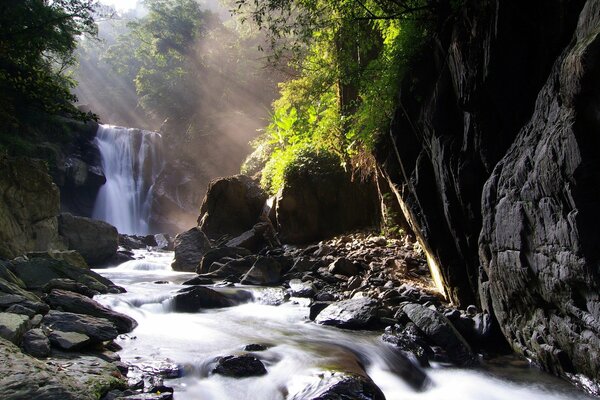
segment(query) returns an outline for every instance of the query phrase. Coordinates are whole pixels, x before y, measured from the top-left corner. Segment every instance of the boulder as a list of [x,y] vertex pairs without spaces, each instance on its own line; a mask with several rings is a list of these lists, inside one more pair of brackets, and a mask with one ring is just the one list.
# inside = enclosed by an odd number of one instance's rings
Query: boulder
[[299,156],[296,167],[288,169],[285,175],[283,187],[278,192],[276,202],[277,227],[282,243],[299,244],[324,239],[346,231],[375,225],[378,217],[378,200],[375,185],[352,180],[351,174],[345,172],[338,157],[322,152],[318,154],[310,153]]
[[427,342],[427,337],[412,323],[408,323],[403,327],[396,325],[386,327],[384,334],[382,336],[382,340],[393,345],[402,352],[407,354],[417,360],[421,366],[425,367],[429,366],[429,358],[433,356],[434,353]]
[[16,344],[20,343],[22,336],[29,327],[29,317],[25,315],[16,314],[5,312],[0,312],[0,337],[10,341],[11,342]]
[[194,313],[204,309],[229,307],[243,303],[252,299],[252,293],[241,290],[237,290],[233,292],[223,293],[201,286],[196,286],[183,289],[176,294],[172,301],[173,311],[180,312]]
[[204,254],[211,249],[211,243],[205,234],[199,228],[195,227],[185,232],[179,234],[175,237],[174,246],[174,260],[171,266],[173,270],[189,272],[195,272]]
[[0,155],[0,258],[10,259],[30,251],[44,251],[50,249],[64,249],[65,247],[58,233],[58,217],[60,205],[59,192],[57,187],[53,182],[43,161],[23,158],[12,158],[5,155]]
[[324,325],[329,325],[345,329],[372,329],[377,328],[377,314],[378,304],[374,299],[364,297],[346,300],[333,303],[324,308],[315,318],[315,322]]
[[342,399],[379,400],[385,400],[385,396],[379,387],[365,374],[342,372],[325,372],[320,374],[314,383],[308,385],[297,392],[290,393],[286,398],[290,400],[309,400]]
[[77,381],[76,377],[69,372],[63,370],[57,365],[50,365],[23,353],[12,343],[0,338],[0,386],[2,390],[2,398],[6,400],[35,399],[93,400],[98,399],[100,395],[94,395],[90,386]]
[[258,257],[252,267],[244,276],[241,281],[242,284],[267,286],[271,285],[275,285],[280,282],[281,274],[281,266],[278,261],[270,257]]
[[310,282],[304,282],[299,279],[293,279],[289,281],[290,290],[289,291],[290,295],[294,297],[309,298],[313,298],[317,291],[314,285]]
[[263,363],[255,357],[250,355],[240,355],[238,356],[227,356],[219,358],[215,367],[212,371],[213,373],[230,377],[240,378],[242,377],[261,376],[267,374],[267,371]]
[[225,234],[236,236],[251,229],[259,219],[265,203],[267,199],[267,195],[254,180],[244,175],[237,175],[229,177],[216,179],[210,183],[202,204],[198,221],[198,226],[211,238],[217,238]]
[[137,322],[132,318],[124,314],[116,312],[83,295],[68,291],[58,289],[54,289],[46,296],[45,301],[53,308],[77,314],[83,314],[106,319],[112,322],[119,333],[126,333],[131,331],[137,326]]
[[50,293],[54,289],[58,289],[72,292],[81,294],[87,297],[91,298],[99,293],[83,284],[67,278],[54,278],[44,285],[42,289],[45,293]]
[[257,256],[250,255],[240,259],[235,259],[227,261],[223,264],[216,262],[212,263],[208,273],[202,275],[203,277],[207,277],[221,279],[228,279],[233,277],[237,283],[252,267],[257,258]]
[[75,332],[65,332],[54,330],[49,333],[48,338],[52,346],[65,350],[69,351],[73,351],[81,349],[85,347],[91,343],[90,337],[84,334]]
[[89,267],[87,263],[83,257],[77,251],[73,250],[49,250],[47,251],[29,252],[25,255],[30,259],[35,258],[42,258],[63,261],[73,266],[85,269],[88,269]]
[[402,310],[406,315],[426,336],[431,342],[445,350],[450,360],[455,363],[462,366],[471,365],[476,361],[469,345],[459,332],[455,329],[451,322],[442,314],[436,311],[422,305],[414,303],[410,303],[405,305]]
[[78,251],[81,254],[88,264],[96,266],[101,264],[107,261],[116,254],[118,247],[118,233],[115,227],[103,221],[96,220],[89,218],[76,216],[66,213],[62,213],[59,217],[59,232],[69,249]]
[[329,272],[335,275],[337,274],[351,277],[357,275],[360,270],[360,264],[351,261],[345,258],[339,258],[330,264],[329,268]]
[[50,346],[50,342],[44,333],[42,329],[37,328],[27,331],[23,336],[22,343],[22,347],[25,353],[37,358],[43,358],[49,356],[51,351]]
[[225,258],[234,259],[240,259],[253,254],[247,249],[235,247],[221,247],[210,250],[205,253],[197,267],[197,273],[202,274],[210,272],[212,264],[221,260]]
[[101,342],[115,339],[119,334],[114,324],[107,319],[74,313],[52,310],[42,319],[42,324],[51,329],[64,332],[75,332],[85,334],[94,342]]
[[225,246],[232,247],[238,247],[245,248],[251,251],[255,252],[259,250],[264,242],[263,233],[256,230],[253,228],[249,230],[232,239],[225,243]]

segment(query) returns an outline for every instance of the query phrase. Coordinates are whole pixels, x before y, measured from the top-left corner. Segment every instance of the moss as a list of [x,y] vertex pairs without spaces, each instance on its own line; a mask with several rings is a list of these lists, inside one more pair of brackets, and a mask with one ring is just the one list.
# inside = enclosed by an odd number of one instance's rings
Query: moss
[[127,390],[127,385],[126,381],[122,378],[113,376],[102,375],[100,376],[95,376],[87,380],[86,385],[94,398],[100,399],[106,395],[109,391],[116,390]]

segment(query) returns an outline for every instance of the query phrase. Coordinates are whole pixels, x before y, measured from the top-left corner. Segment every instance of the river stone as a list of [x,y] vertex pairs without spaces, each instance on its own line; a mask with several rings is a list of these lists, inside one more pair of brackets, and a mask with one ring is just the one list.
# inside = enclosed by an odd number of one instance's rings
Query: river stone
[[217,238],[225,234],[232,235],[238,235],[252,228],[258,220],[268,197],[264,190],[253,180],[249,177],[244,175],[237,175],[224,178],[219,178],[211,182],[202,203],[197,226],[211,238]]
[[[8,313],[18,314],[26,316],[31,319],[35,314],[36,316],[36,312],[34,309],[24,306],[26,305],[20,304],[13,304],[5,311]],[[44,303],[39,303],[42,304]]]
[[365,297],[340,301],[331,304],[321,311],[314,320],[319,324],[335,326],[339,328],[348,329],[372,329],[376,328],[378,303],[373,299]]
[[41,301],[39,297],[32,293],[15,284],[0,278],[0,307],[5,306],[26,300],[37,302]]
[[242,284],[253,285],[259,285],[266,286],[278,284],[281,278],[281,266],[278,261],[270,257],[259,257],[255,262],[251,269],[245,274],[241,281]]
[[223,293],[201,286],[196,286],[183,289],[172,299],[173,311],[180,312],[195,313],[202,309],[211,308],[221,308],[234,306],[248,301],[252,299],[252,293],[242,290],[237,290],[232,293]]
[[118,233],[116,228],[106,222],[84,217],[76,216],[66,213],[62,213],[59,217],[59,233],[64,239],[69,249],[78,251],[83,257],[88,264],[96,266],[101,264],[107,261],[116,254],[118,247]]
[[26,255],[28,259],[37,258],[53,259],[56,260],[63,261],[73,266],[78,267],[84,269],[88,269],[89,267],[87,263],[83,257],[77,251],[73,250],[65,250],[61,251],[57,250],[50,250],[46,251],[28,252]]
[[299,279],[293,279],[289,281],[290,291],[289,290],[290,295],[294,297],[309,298],[313,298],[317,291],[313,283],[309,282],[304,282]]
[[218,359],[216,367],[212,371],[213,373],[236,378],[255,376],[261,376],[267,374],[267,371],[263,363],[255,357],[250,355],[241,355],[237,356],[226,356]]
[[409,354],[417,360],[422,367],[426,367],[429,366],[429,358],[433,356],[434,353],[427,343],[427,339],[421,331],[412,323],[408,323],[403,327],[396,325],[386,327],[382,339],[384,342],[392,344],[402,352]]
[[224,265],[217,262],[212,263],[210,270],[207,274],[203,274],[204,277],[210,277],[222,279],[226,279],[233,276],[238,280],[246,274],[252,267],[257,258],[256,256],[247,256],[240,259],[235,259],[227,261]]
[[41,399],[39,400],[96,400],[100,396],[93,396],[89,387],[77,381],[73,375],[64,371],[58,365],[49,365],[21,352],[16,346],[0,337],[0,386],[3,400]]
[[434,343],[444,349],[447,353],[450,360],[460,366],[474,364],[474,359],[473,354],[469,345],[459,332],[455,329],[451,322],[442,314],[436,311],[419,304],[411,303],[405,305],[402,309],[408,318]]
[[27,329],[29,324],[29,316],[24,315],[2,312],[0,315],[0,337],[1,337],[14,343],[17,344],[21,341],[21,338]]
[[197,226],[187,231],[179,234],[175,237],[174,246],[174,260],[171,266],[174,271],[194,272],[205,253],[211,249],[211,245],[210,241],[204,233]]
[[367,375],[343,372],[325,372],[319,375],[319,379],[314,383],[308,385],[298,392],[290,394],[285,398],[291,400],[358,400],[385,400],[385,396],[379,387]]
[[42,289],[45,293],[49,293],[54,289],[59,289],[72,292],[81,294],[87,297],[91,298],[100,293],[96,291],[89,288],[83,284],[67,278],[57,278],[49,281]]
[[71,351],[82,349],[86,346],[91,343],[90,337],[84,334],[75,332],[65,332],[54,330],[49,333],[48,337],[52,345],[61,349]]
[[49,356],[51,351],[49,338],[47,338],[42,329],[36,328],[28,331],[23,335],[22,344],[23,350],[28,354],[34,357],[39,358],[43,358]]
[[88,336],[95,342],[101,342],[115,339],[119,334],[114,324],[108,319],[73,313],[52,310],[42,319],[42,324],[52,329],[67,332],[76,332],[84,334]]
[[45,300],[51,307],[78,314],[84,314],[96,317],[104,318],[112,322],[120,333],[130,332],[137,326],[137,322],[132,318],[124,314],[116,312],[83,295],[68,291],[58,289],[54,289],[47,296]]
[[338,258],[332,263],[330,265],[328,270],[330,273],[335,275],[338,274],[351,277],[357,275],[359,271],[359,266],[355,263],[345,258]]
[[197,274],[204,274],[210,272],[211,267],[214,262],[218,262],[225,258],[237,259],[252,255],[252,253],[247,249],[239,247],[223,247],[219,248],[216,248],[206,252],[202,258],[202,259],[197,267]]

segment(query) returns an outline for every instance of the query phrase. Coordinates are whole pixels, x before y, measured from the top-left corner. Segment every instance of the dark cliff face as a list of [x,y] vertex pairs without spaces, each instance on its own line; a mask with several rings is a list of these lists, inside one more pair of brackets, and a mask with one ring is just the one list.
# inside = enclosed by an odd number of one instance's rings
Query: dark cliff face
[[478,304],[494,315],[512,346],[557,373],[583,372],[597,380],[600,369],[597,358],[600,307],[598,289],[600,179],[599,42],[600,19],[599,1],[470,1],[444,32],[440,32],[429,53],[419,61],[402,85],[401,100],[390,134],[379,143],[377,157],[404,208],[406,214],[433,261],[439,265],[442,282],[450,299],[459,305]]

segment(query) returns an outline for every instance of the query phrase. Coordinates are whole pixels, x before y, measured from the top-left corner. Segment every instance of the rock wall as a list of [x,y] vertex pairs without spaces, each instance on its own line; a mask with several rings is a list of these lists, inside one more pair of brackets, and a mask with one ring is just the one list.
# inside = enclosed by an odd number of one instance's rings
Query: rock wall
[[462,306],[478,304],[495,317],[511,346],[548,370],[563,375],[582,373],[595,380],[600,380],[598,356],[600,319],[598,284],[600,201],[600,146],[598,135],[600,128],[600,39],[600,0],[514,2],[487,0],[467,2],[461,13],[439,31],[431,47],[412,68],[402,86],[399,107],[389,134],[378,144],[377,155],[381,168],[394,190],[410,224],[427,251],[431,264],[439,267],[439,277],[449,299]]
[[64,249],[65,247],[58,235],[59,191],[47,172],[47,167],[43,162],[24,158],[11,158],[4,156],[0,156],[0,258],[11,258],[28,252],[52,249]]

